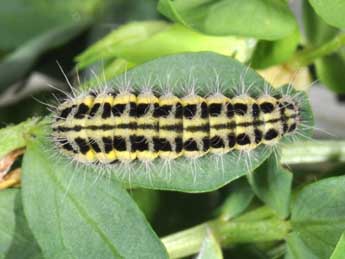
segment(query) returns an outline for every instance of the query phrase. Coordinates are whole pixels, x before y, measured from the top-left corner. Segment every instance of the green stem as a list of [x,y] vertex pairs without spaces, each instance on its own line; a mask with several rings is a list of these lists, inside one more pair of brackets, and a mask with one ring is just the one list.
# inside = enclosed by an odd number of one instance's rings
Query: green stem
[[227,247],[237,243],[265,242],[281,240],[285,238],[291,228],[289,222],[277,219],[269,219],[267,220],[243,222],[245,221],[230,221],[214,220],[191,228],[168,236],[162,239],[162,241],[168,252],[170,258],[179,258],[191,255],[197,253],[200,249],[200,248],[208,230],[212,231],[213,234],[220,243],[222,247]]
[[340,47],[345,46],[345,34],[343,33],[336,36],[331,40],[321,46],[320,47],[307,49],[296,53],[287,63],[292,65],[292,66],[297,68],[301,67],[306,66],[312,63],[317,59],[330,54],[334,52],[340,48]]
[[161,240],[165,246],[171,259],[175,258],[179,258],[194,254],[198,252],[200,248],[206,233],[208,227],[207,223],[198,225],[189,229],[181,231],[163,238]]
[[311,141],[291,144],[284,146],[282,150],[281,162],[285,164],[315,163],[331,161],[345,162],[345,141],[322,141],[314,140],[316,141]]

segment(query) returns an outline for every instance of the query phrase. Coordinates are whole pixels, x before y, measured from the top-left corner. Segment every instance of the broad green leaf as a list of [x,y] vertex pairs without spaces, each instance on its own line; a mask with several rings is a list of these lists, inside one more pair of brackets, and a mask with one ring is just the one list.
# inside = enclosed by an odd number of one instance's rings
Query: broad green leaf
[[194,0],[190,1],[180,0],[160,0],[158,6],[158,10],[167,17],[186,26],[207,34],[216,35],[235,35],[270,40],[274,40],[286,37],[292,33],[296,29],[297,25],[295,18],[284,1],[268,0],[248,0],[244,1],[240,0]]
[[258,43],[253,54],[251,61],[251,67],[258,69],[262,69],[274,65],[283,63],[289,59],[294,53],[300,40],[300,33],[297,28],[294,32],[286,37],[275,41],[265,41],[263,40]]
[[142,213],[127,193],[116,181],[112,181],[107,177],[101,177],[100,172],[96,173],[76,167],[68,163],[57,163],[53,155],[47,152],[46,146],[42,142],[47,141],[38,134],[28,146],[23,163],[23,199],[25,212],[29,225],[41,248],[46,258],[168,258],[165,249],[145,219]]
[[299,237],[312,252],[317,256],[323,258],[329,258],[345,228],[345,202],[344,198],[345,192],[345,176],[340,176],[322,180],[307,186],[298,194],[295,202],[292,208],[292,214],[291,218],[292,228],[294,232],[298,233]]
[[287,240],[287,249],[286,254],[284,258],[287,259],[319,259],[321,258],[312,253],[309,248],[305,245],[304,241],[300,238],[298,233],[293,232],[288,235],[286,242]]
[[331,259],[343,259],[345,254],[345,233],[343,233],[338,242],[335,249],[332,254],[330,258]]
[[[139,64],[158,57],[183,52],[212,51],[222,54],[235,57],[237,60],[245,61],[249,58],[256,41],[231,36],[221,37],[209,36],[196,32],[178,24],[172,25],[159,21],[147,21],[145,22],[135,22],[124,25],[120,27],[93,45],[76,58],[79,68],[84,68],[93,63],[106,61],[113,65],[116,58],[122,59],[133,64]],[[111,66],[105,63],[106,79],[111,79],[107,76],[114,74],[107,72],[113,68],[107,68]]]
[[7,154],[12,151],[16,149],[25,147],[26,143],[26,138],[25,140],[26,135],[28,135],[31,130],[37,126],[38,120],[38,119],[33,118],[16,125],[10,126],[0,129],[0,159]]
[[[130,82],[134,90],[140,90],[144,86],[149,84],[153,86],[155,91],[160,92],[162,87],[169,86],[173,93],[179,96],[185,95],[193,81],[201,95],[207,95],[211,91],[216,89],[218,80],[223,93],[231,97],[240,84],[249,85],[253,84],[249,91],[252,96],[258,96],[262,94],[266,83],[255,71],[228,57],[212,53],[203,52],[182,54],[160,58],[136,67],[121,75],[108,84],[116,88],[123,84]],[[165,161],[157,159],[146,170],[140,162],[133,162],[130,166],[130,170],[115,166],[110,169],[114,177],[123,183],[133,186],[156,189],[173,190],[188,192],[204,192],[214,190],[254,170],[270,155],[271,149],[261,145],[249,154],[249,156],[245,156],[238,151],[233,151],[220,158],[216,156],[208,155],[199,159],[195,162],[182,158],[172,161],[168,167]],[[303,102],[301,102],[302,120],[309,124],[312,116],[306,95],[300,94]],[[309,130],[301,130],[302,134],[309,135]]]
[[325,22],[333,26],[340,28],[345,28],[345,21],[344,17],[345,11],[345,2],[342,0],[334,0],[330,1],[326,0],[309,0],[310,3],[314,9],[317,14],[323,18]]
[[[52,0],[48,1],[44,0],[1,0],[0,17],[0,32],[1,38],[0,45],[0,49],[13,49],[50,31],[60,27],[69,27],[73,25],[78,25],[86,22],[90,20],[94,17],[96,11],[104,6],[104,1],[98,0],[74,0],[66,1]],[[57,36],[55,40],[61,40]]]
[[242,213],[250,204],[254,197],[254,194],[251,188],[246,179],[242,177],[242,178],[239,179],[231,183],[229,186],[230,193],[223,204],[220,210],[220,217],[224,220],[228,220]]
[[199,253],[196,258],[197,259],[222,259],[223,257],[221,248],[219,242],[218,242],[213,234],[210,229],[206,229],[207,232],[205,238],[202,243]]
[[19,189],[8,189],[0,192],[0,201],[1,205],[0,210],[0,224],[1,228],[0,235],[0,258],[12,259],[21,258],[25,259],[42,258],[40,249],[31,232],[28,226],[24,213],[21,200],[21,195]]
[[281,166],[274,155],[271,155],[263,164],[252,173],[247,175],[249,181],[251,185],[253,190],[259,198],[278,213],[282,218],[286,218],[289,213],[289,207],[291,190],[292,178],[292,174]]
[[0,91],[14,83],[18,80],[22,78],[28,73],[30,69],[35,63],[37,59],[40,55],[48,50],[55,48],[61,45],[70,40],[75,36],[86,28],[87,24],[78,24],[78,25],[59,27],[45,33],[36,37],[20,47],[12,53],[6,56],[0,63]]

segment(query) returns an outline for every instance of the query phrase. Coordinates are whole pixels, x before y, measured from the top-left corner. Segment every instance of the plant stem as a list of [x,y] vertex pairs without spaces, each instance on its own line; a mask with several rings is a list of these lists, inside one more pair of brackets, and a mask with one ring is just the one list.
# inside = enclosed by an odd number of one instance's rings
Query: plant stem
[[290,230],[290,225],[288,221],[281,220],[274,218],[260,221],[251,221],[247,222],[241,221],[232,221],[214,220],[168,236],[162,239],[162,241],[168,252],[170,258],[179,258],[191,255],[196,253],[199,251],[208,229],[213,233],[216,238],[220,243],[222,247],[226,247],[236,243],[264,242],[281,240],[284,239]]
[[178,258],[194,254],[198,252],[200,248],[204,238],[207,232],[208,224],[204,223],[205,224],[198,225],[194,227],[175,233],[161,239],[167,250],[169,255],[169,258],[173,259],[174,258]]
[[285,164],[311,163],[332,161],[345,162],[345,141],[320,141],[316,140],[312,141],[290,144],[285,146],[282,150],[281,162]]
[[287,63],[294,67],[298,68],[306,66],[312,63],[317,59],[330,54],[334,52],[340,48],[340,47],[345,46],[345,33],[340,33],[342,34],[339,34],[329,41],[321,46],[316,48],[310,48],[296,53]]

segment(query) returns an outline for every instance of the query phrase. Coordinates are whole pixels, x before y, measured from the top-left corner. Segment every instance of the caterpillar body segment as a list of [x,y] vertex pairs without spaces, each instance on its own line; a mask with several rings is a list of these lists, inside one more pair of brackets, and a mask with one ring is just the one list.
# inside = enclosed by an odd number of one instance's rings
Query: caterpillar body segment
[[167,160],[175,159],[182,156],[183,146],[182,133],[183,135],[183,109],[181,101],[179,98],[171,94],[170,94],[159,97],[159,107],[158,111],[159,115],[159,137],[158,141],[159,157],[163,159],[169,159]]
[[206,154],[209,150],[209,126],[208,107],[205,99],[197,95],[194,94],[181,98],[183,109],[183,129],[182,133],[183,147],[183,155],[188,158],[197,158],[202,156]]
[[262,144],[271,145],[277,143],[284,135],[294,132],[300,121],[300,112],[296,103],[288,96],[276,96],[264,95],[256,98],[245,95],[230,97],[218,93],[205,97],[194,94],[179,97],[172,94],[159,96],[150,91],[135,93],[128,91],[117,93],[112,92],[90,93],[64,102],[58,106],[55,119],[52,125],[53,133],[53,138],[60,150],[66,155],[82,163],[90,163],[111,164],[116,162],[149,161],[160,159],[172,160],[180,157],[193,158],[198,158],[208,154],[225,154],[234,150],[250,151]]

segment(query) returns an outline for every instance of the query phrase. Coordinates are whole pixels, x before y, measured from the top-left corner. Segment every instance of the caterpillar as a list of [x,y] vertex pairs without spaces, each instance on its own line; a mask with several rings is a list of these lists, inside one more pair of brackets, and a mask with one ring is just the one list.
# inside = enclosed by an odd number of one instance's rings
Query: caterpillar
[[285,134],[293,134],[299,124],[300,118],[298,106],[290,96],[277,96],[263,95],[255,99],[247,95],[228,97],[220,93],[213,94],[207,97],[202,97],[196,94],[179,97],[171,93],[159,96],[148,90],[137,93],[129,91],[117,92],[113,91],[91,92],[66,101],[57,107],[57,112],[52,127],[54,140],[65,155],[72,157],[79,162],[86,163],[113,164],[119,162],[130,162],[135,160],[146,161],[151,161],[155,159],[176,159],[182,156],[193,159],[201,157],[207,154],[225,154],[234,150],[241,150],[250,151],[261,145],[271,145],[277,143]]

